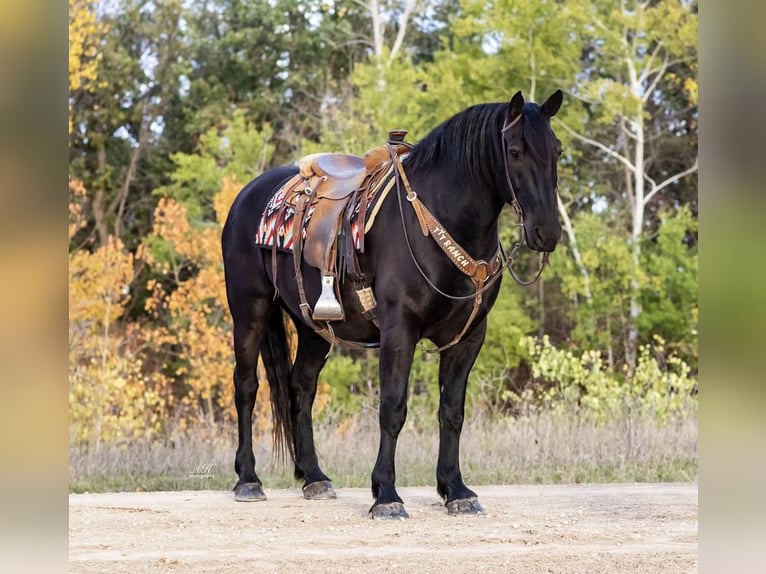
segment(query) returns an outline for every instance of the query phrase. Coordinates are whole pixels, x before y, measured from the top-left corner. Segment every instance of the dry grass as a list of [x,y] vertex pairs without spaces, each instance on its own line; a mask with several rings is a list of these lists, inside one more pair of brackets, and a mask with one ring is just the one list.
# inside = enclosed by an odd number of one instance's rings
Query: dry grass
[[[693,481],[697,479],[697,418],[659,426],[652,421],[632,422],[616,421],[604,426],[581,422],[576,416],[542,413],[520,419],[476,416],[466,421],[461,441],[461,462],[464,478],[469,485],[494,484],[606,482]],[[97,448],[70,448],[70,489],[75,492],[193,489],[231,489],[237,479],[232,466],[236,447],[236,428],[227,428],[175,436],[161,443],[132,442],[121,445],[103,445]],[[368,487],[378,445],[377,417],[372,413],[338,424],[324,422],[315,427],[315,439],[322,467],[338,487]],[[435,415],[411,412],[397,448],[397,484],[402,485],[434,485],[438,445],[438,433]],[[266,487],[296,486],[291,466],[276,461],[269,436],[261,436],[255,443],[257,470]]]

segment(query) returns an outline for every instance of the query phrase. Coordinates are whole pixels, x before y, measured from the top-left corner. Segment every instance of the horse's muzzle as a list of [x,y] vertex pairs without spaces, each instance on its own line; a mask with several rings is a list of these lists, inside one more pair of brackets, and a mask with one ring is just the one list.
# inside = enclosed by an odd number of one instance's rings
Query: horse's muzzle
[[525,233],[527,244],[531,249],[540,252],[546,252],[553,253],[561,236],[562,231],[561,226],[557,224],[556,226],[547,226],[541,225],[532,227],[531,232],[525,226]]

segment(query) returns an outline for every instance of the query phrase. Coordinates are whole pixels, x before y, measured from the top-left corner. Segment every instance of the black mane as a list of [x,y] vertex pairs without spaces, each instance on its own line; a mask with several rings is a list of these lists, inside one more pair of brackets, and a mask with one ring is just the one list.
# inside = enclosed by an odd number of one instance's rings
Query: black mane
[[[508,104],[486,103],[469,107],[450,118],[432,130],[428,135],[415,145],[406,160],[406,168],[416,171],[433,169],[438,166],[449,171],[452,179],[463,182],[486,182],[494,180],[493,174],[486,168],[501,159],[500,134]],[[492,151],[488,153],[488,146],[492,146]]]
[[[407,168],[416,171],[432,169],[438,167],[449,170],[452,179],[465,183],[492,184],[502,169],[502,155],[500,134],[508,108],[508,103],[486,103],[472,106],[458,113],[435,128],[423,139],[415,145],[406,160]],[[527,102],[524,106],[524,119],[521,124],[524,144],[534,161],[539,164],[552,155],[552,139],[539,135],[550,129],[547,119],[537,104]]]

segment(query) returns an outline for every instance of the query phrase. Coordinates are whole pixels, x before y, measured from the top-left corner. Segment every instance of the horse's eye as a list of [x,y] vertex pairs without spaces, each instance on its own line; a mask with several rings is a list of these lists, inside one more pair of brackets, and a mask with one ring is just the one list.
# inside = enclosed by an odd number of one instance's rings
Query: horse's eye
[[513,159],[518,159],[520,155],[519,152],[519,150],[515,148],[509,149],[511,157],[515,158]]

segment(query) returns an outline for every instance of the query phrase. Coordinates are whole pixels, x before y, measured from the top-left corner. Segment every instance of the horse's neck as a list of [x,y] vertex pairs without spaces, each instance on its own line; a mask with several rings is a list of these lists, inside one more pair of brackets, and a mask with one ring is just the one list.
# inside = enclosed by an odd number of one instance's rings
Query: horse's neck
[[453,180],[448,177],[426,177],[416,177],[413,183],[413,188],[427,207],[459,244],[476,258],[491,257],[497,248],[498,240],[498,219],[503,205],[501,200],[492,193],[494,186],[490,188]]
[[500,134],[504,106],[499,104],[494,107],[480,107],[470,108],[430,134],[411,151],[411,158],[413,187],[427,207],[462,246],[476,257],[490,256],[497,247],[498,219],[505,200],[505,172],[500,148],[488,141]]

